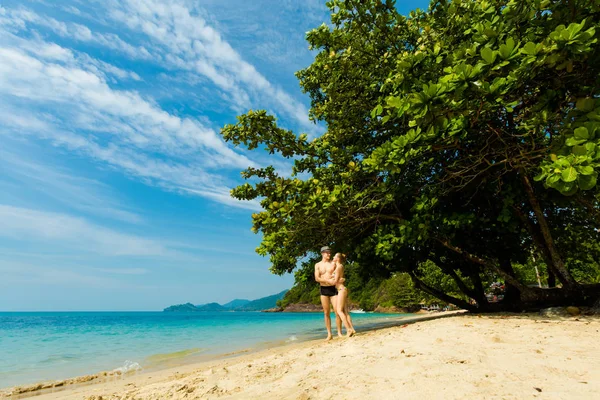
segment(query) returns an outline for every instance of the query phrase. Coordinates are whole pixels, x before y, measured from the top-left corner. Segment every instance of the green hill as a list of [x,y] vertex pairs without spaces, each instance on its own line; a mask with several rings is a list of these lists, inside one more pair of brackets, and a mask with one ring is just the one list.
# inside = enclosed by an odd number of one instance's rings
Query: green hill
[[165,312],[194,312],[199,311],[197,307],[194,305],[190,303],[186,303],[186,304],[173,305],[173,306],[168,307],[163,310]]
[[228,309],[221,305],[213,302],[214,303],[210,303],[203,305],[196,306],[198,312],[199,311],[228,311]]
[[254,300],[241,307],[236,308],[235,311],[261,311],[267,309],[273,308],[277,306],[277,301],[282,299],[288,291],[288,289],[277,294],[270,296]]
[[245,299],[236,299],[222,305],[226,308],[229,309],[234,309],[245,306],[246,305],[252,301]]

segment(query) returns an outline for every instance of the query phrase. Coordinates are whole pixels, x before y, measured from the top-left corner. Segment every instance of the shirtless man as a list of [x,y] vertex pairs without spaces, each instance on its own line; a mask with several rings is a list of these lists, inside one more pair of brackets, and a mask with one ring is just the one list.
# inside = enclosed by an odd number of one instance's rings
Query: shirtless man
[[[336,307],[337,295],[337,290],[333,282],[333,274],[335,267],[331,260],[331,252],[330,247],[326,246],[321,248],[322,260],[315,265],[315,279],[320,285],[321,303],[323,308],[325,323],[328,332],[327,341],[332,340],[330,309],[332,304],[335,310]],[[342,337],[341,318],[336,314],[336,324],[338,336]]]

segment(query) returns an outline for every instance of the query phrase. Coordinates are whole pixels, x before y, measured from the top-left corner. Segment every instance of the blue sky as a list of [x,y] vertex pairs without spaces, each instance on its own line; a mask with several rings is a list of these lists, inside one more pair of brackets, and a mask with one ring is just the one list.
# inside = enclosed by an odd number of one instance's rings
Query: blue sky
[[[307,31],[330,19],[323,0],[196,0],[3,0],[0,4],[0,244],[0,310],[157,310],[176,303],[226,302],[234,298],[258,298],[291,287],[293,276],[278,277],[270,274],[268,260],[253,253],[261,238],[250,233],[251,217],[258,204],[237,202],[229,197],[229,189],[242,181],[238,172],[250,165],[274,165],[289,170],[283,160],[230,147],[219,137],[219,128],[249,109],[267,109],[278,117],[282,126],[317,136],[324,129],[307,121],[308,98],[301,93],[294,72],[310,64],[313,57],[304,39]],[[424,0],[399,3],[401,11],[427,6]]]

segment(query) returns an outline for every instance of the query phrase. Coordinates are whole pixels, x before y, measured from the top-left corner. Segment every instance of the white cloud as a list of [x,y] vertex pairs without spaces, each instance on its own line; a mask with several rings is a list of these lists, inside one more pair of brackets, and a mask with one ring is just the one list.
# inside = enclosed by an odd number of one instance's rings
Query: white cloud
[[[50,140],[56,144],[86,155],[148,182],[172,190],[199,195],[233,206],[248,208],[248,204],[236,201],[228,197],[231,183],[209,170],[219,167],[240,168],[255,164],[244,156],[231,150],[212,129],[205,126],[199,121],[175,116],[164,111],[150,100],[145,99],[135,92],[112,90],[96,66],[107,67],[86,57],[77,58],[53,44],[27,41],[22,50],[10,47],[0,48],[0,104],[5,103],[0,115],[5,116],[0,126],[4,125],[4,133],[26,133]],[[15,104],[26,101],[31,108],[23,109]],[[187,161],[192,154],[197,161]],[[158,153],[166,157],[154,157]]]
[[51,244],[58,247],[67,247],[112,256],[159,256],[168,254],[168,250],[157,241],[122,233],[93,224],[83,219],[64,214],[54,213],[4,205],[0,205],[0,236],[24,241]]
[[172,2],[167,6],[162,2],[155,0],[127,0],[123,2],[113,2],[111,14],[117,21],[124,22],[131,30],[143,32],[160,44],[173,64],[185,69],[192,70],[211,79],[215,85],[232,94],[239,107],[251,107],[247,91],[253,91],[263,100],[267,99],[274,100],[274,105],[305,127],[313,125],[308,121],[306,107],[279,88],[275,87],[252,65],[244,60],[218,32],[207,24],[205,20],[182,2]]
[[[283,113],[313,133],[319,129],[308,121],[306,107],[269,81],[239,54],[201,15],[203,11],[188,2],[177,1],[167,4],[153,0],[129,0],[123,3],[113,1],[106,3],[108,15],[119,24],[125,23],[131,30],[124,37],[135,37],[143,46],[131,45],[112,32],[96,32],[81,24],[59,21],[23,8],[14,9],[0,8],[0,114],[8,117],[0,122],[0,134],[23,134],[34,135],[122,171],[131,176],[166,189],[205,197],[227,205],[255,210],[260,209],[257,202],[238,202],[230,197],[229,191],[238,181],[226,178],[223,169],[240,169],[257,163],[226,145],[203,116],[194,118],[176,115],[163,110],[151,97],[132,90],[116,90],[112,84],[130,80],[141,81],[139,75],[77,51],[44,41],[34,34],[32,39],[19,38],[15,33],[25,32],[33,26],[45,28],[62,37],[114,49],[134,59],[155,63],[172,70],[203,77],[197,84],[202,85],[209,81],[226,93],[225,97],[236,111],[241,112],[254,105],[267,104],[274,113]],[[222,100],[201,99],[216,104]],[[111,29],[103,23],[102,28]]]
[[15,31],[23,31],[27,29],[28,25],[33,25],[47,28],[59,36],[72,39],[83,42],[95,43],[104,47],[121,52],[132,58],[142,60],[152,60],[154,58],[144,46],[134,46],[122,40],[117,34],[111,33],[99,33],[93,32],[86,26],[72,22],[66,23],[47,16],[40,15],[30,10],[24,9],[9,9],[0,7],[0,25],[8,29]]
[[[0,168],[10,180],[18,182],[18,187],[30,190],[38,195],[46,196],[62,203],[70,208],[84,212],[91,215],[136,224],[143,223],[143,217],[127,209],[120,204],[111,193],[110,187],[98,181],[74,175],[57,167],[35,161],[26,155],[27,149],[17,152],[13,151],[9,152],[5,148],[0,150]],[[0,175],[0,187],[2,187],[2,179]]]
[[[112,133],[118,133],[125,127],[136,133],[136,137],[121,136],[119,139],[132,145],[174,154],[187,153],[191,151],[204,150],[213,154],[206,154],[215,165],[246,166],[251,164],[250,160],[228,148],[214,131],[189,118],[179,118],[168,113],[135,92],[114,90],[109,87],[103,77],[83,68],[37,59],[14,48],[0,49],[0,94],[15,96],[35,103],[70,104],[69,112],[77,116],[91,118],[87,120],[94,125],[96,118],[103,118],[102,123],[112,121],[114,125],[101,128]],[[71,128],[88,128],[88,126],[75,126]],[[74,123],[83,120],[75,118]]]

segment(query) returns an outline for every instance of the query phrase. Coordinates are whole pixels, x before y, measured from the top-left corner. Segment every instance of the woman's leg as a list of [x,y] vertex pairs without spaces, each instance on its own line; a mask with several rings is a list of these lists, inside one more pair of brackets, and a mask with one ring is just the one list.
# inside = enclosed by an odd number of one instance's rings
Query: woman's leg
[[356,331],[353,326],[352,317],[351,319],[351,314],[349,311],[349,302],[350,301],[346,300],[345,310],[346,312],[347,318],[349,325],[350,328],[354,335],[355,332],[356,334]]
[[348,320],[348,316],[346,312],[347,294],[347,288],[339,291],[338,295],[337,308],[336,312],[340,317],[346,329],[347,335],[349,337],[353,335],[353,330]]

